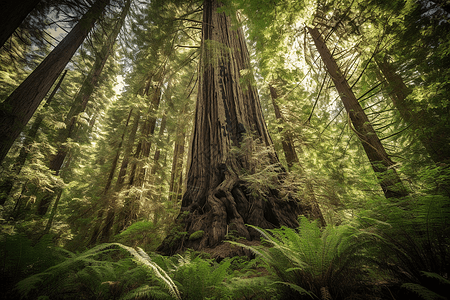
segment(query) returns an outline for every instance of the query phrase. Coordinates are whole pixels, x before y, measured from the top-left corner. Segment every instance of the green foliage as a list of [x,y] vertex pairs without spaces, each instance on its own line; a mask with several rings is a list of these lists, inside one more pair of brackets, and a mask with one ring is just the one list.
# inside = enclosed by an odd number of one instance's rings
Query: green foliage
[[409,290],[420,296],[421,299],[428,300],[436,300],[440,299],[444,300],[447,299],[447,298],[436,293],[419,284],[411,283],[404,283],[401,287]]
[[220,263],[192,253],[170,257],[155,255],[151,257],[140,248],[135,249],[118,243],[103,244],[79,254],[72,254],[62,262],[51,267],[40,273],[31,276],[19,282],[16,288],[22,298],[30,299],[47,297],[51,299],[111,299],[121,297],[121,299],[140,299],[144,298],[159,299],[233,299],[264,295],[269,291],[267,278],[261,277],[253,277],[257,274],[255,270],[256,262],[241,261],[240,258],[224,259]]
[[276,283],[286,286],[289,289],[284,289],[286,299],[290,297],[299,297],[304,296],[310,298],[318,297],[321,293],[322,288],[326,288],[333,298],[343,298],[364,287],[366,274],[364,266],[368,259],[364,252],[364,247],[371,239],[371,235],[348,225],[333,226],[329,225],[322,231],[316,223],[308,221],[305,217],[301,217],[299,229],[284,228],[279,229],[265,230],[253,227],[262,234],[263,240],[269,246],[253,247],[248,247],[261,257],[266,264]]
[[23,278],[42,271],[59,262],[66,258],[70,253],[53,245],[52,235],[46,235],[39,239],[37,243],[33,241],[23,234],[17,233],[13,234],[3,234],[0,238],[0,278],[4,287],[4,292],[7,296],[13,285]]
[[203,236],[204,232],[203,230],[198,230],[200,231],[197,231],[193,233],[189,236],[189,240],[193,240],[201,238]]
[[[136,284],[145,282],[145,275],[150,273],[159,287],[175,299],[180,299],[177,287],[166,273],[148,257],[142,249],[137,250],[117,243],[103,244],[77,255],[75,254],[61,263],[51,267],[43,272],[36,274],[21,281],[17,285],[17,289],[22,297],[30,297],[47,296],[53,299],[71,299],[74,292],[78,299],[110,299],[134,288]],[[126,251],[141,268],[133,268],[134,264],[130,258],[124,257],[124,253],[114,251],[118,248]]]
[[135,223],[134,223],[128,227],[122,232],[114,237],[114,240],[119,243],[129,245],[135,247],[139,245],[145,245],[145,249],[150,249],[154,250],[160,244],[161,240],[161,236],[158,231],[158,229],[153,222],[145,221],[140,221]]

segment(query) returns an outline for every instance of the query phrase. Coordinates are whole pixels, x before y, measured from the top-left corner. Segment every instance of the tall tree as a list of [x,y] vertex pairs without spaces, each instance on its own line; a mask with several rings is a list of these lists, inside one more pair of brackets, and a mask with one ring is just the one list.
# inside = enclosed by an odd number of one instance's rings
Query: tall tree
[[[217,10],[223,5],[218,0],[204,0],[203,6],[201,69],[193,135],[189,158],[187,181],[187,189],[183,197],[180,214],[177,219],[182,229],[188,235],[170,234],[158,249],[164,253],[172,253],[184,247],[197,249],[212,248],[219,245],[228,232],[233,232],[242,237],[249,239],[259,239],[259,234],[244,225],[250,224],[266,228],[274,228],[282,225],[292,227],[298,226],[297,219],[299,214],[309,215],[314,218],[321,218],[321,213],[316,204],[301,203],[295,198],[284,199],[278,189],[268,189],[264,199],[251,194],[239,174],[243,168],[252,173],[251,151],[235,154],[231,153],[233,147],[247,146],[251,148],[259,146],[271,147],[272,143],[264,121],[258,95],[250,71],[250,59],[242,29],[232,30],[231,18]],[[265,153],[264,164],[273,166],[278,179],[282,180],[284,170],[273,150]],[[189,235],[198,231],[203,231],[201,238],[189,239]],[[251,76],[244,76],[246,72]],[[247,137],[253,135],[255,139]]]
[[11,0],[2,0],[0,4],[0,10],[2,13],[2,17],[0,20],[0,27],[2,30],[0,33],[0,49],[7,40],[14,32],[19,26],[27,16],[38,4],[41,0],[25,0],[21,1]]
[[[17,158],[12,168],[14,175],[6,177],[4,181],[0,184],[0,205],[3,205],[7,199],[13,187],[14,181],[14,176],[20,173],[26,161],[31,145],[35,139],[37,135],[39,129],[44,119],[44,114],[38,114],[33,123],[27,132]],[[58,90],[67,72],[67,69],[63,74],[45,103],[44,108],[49,106],[54,96]]]
[[0,162],[2,161],[18,136],[30,119],[53,84],[59,76],[80,45],[81,45],[96,22],[107,6],[110,0],[97,0],[63,40],[52,51],[40,64],[14,91],[1,105],[0,110]]
[[[131,2],[131,0],[127,0],[119,18],[114,25],[112,30],[103,44],[100,50],[97,54],[92,68],[84,82],[79,92],[75,98],[72,106],[66,118],[66,127],[60,130],[58,137],[58,150],[56,154],[51,160],[49,166],[50,170],[54,171],[57,176],[61,168],[67,155],[69,150],[65,143],[66,143],[69,138],[74,138],[76,132],[78,115],[82,112],[84,112],[93,93],[99,82],[99,80],[105,65],[111,53],[129,10]],[[50,201],[53,197],[53,193],[46,193],[39,202],[37,211],[39,215],[43,215],[47,212]]]
[[432,159],[437,163],[445,163],[450,161],[450,143],[447,128],[439,125],[439,121],[435,119],[439,116],[422,109],[418,109],[417,105],[412,101],[407,99],[407,95],[411,94],[412,90],[406,86],[401,76],[396,70],[394,65],[388,61],[388,56],[382,58],[377,58],[376,63],[389,86],[389,94],[395,107],[396,107],[400,115],[405,122],[412,127],[417,137],[423,145]]
[[343,74],[332,55],[317,28],[312,28],[308,27],[308,30],[313,39],[317,49],[333,81],[350,119],[353,125],[354,130],[361,142],[374,171],[379,179],[382,190],[387,198],[397,197],[396,198],[407,196],[407,192],[394,168],[394,163],[389,157],[380,141],[367,116],[362,108]]
[[[284,131],[282,126],[278,127],[279,132],[283,134],[282,139],[282,145],[286,160],[289,169],[291,169],[294,164],[299,162],[296,150],[293,141],[291,132]],[[278,103],[276,102],[278,98],[278,94],[274,86],[271,85],[269,86],[271,98],[275,113],[276,119],[283,125],[285,121],[280,109]]]

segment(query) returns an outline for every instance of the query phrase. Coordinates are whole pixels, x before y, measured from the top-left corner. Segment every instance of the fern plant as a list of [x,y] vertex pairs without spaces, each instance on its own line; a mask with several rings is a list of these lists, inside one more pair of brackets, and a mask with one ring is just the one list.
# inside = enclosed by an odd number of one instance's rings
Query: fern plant
[[[46,296],[52,299],[113,299],[123,294],[128,290],[133,290],[139,287],[142,293],[146,277],[150,273],[154,287],[142,294],[148,297],[150,292],[154,292],[151,296],[156,296],[160,299],[181,299],[178,289],[170,277],[141,249],[136,250],[118,243],[100,245],[78,255],[73,254],[70,258],[42,272],[29,277],[17,283],[17,289],[22,298],[36,298],[40,296]],[[123,253],[116,251],[122,249],[132,256],[133,260],[142,267],[135,269],[130,258],[124,257]],[[140,291],[134,291],[135,296]],[[165,296],[160,298],[161,294]]]
[[257,294],[266,294],[268,290],[264,288],[267,284],[267,278],[257,276],[254,273],[253,262],[247,262],[239,263],[238,270],[236,266],[239,257],[225,259],[219,262],[212,259],[205,258],[200,255],[191,252],[187,252],[183,255],[178,255],[170,257],[157,256],[153,258],[155,262],[163,268],[173,279],[179,288],[182,299],[246,299]]
[[363,262],[369,261],[363,251],[365,244],[371,241],[371,235],[348,225],[334,226],[329,225],[323,230],[315,223],[301,216],[299,229],[292,229],[283,227],[279,229],[265,230],[255,227],[261,234],[264,242],[267,246],[252,247],[243,245],[240,246],[249,248],[262,257],[266,264],[269,271],[276,279],[275,283],[279,285],[283,291],[285,299],[298,298],[306,298],[339,299],[349,295],[364,286],[364,271]]
[[449,249],[450,245],[450,225],[449,221],[450,209],[448,205],[448,197],[441,195],[424,194],[415,196],[415,200],[401,205],[385,205],[377,211],[376,218],[384,220],[381,222],[366,217],[363,222],[378,232],[381,238],[377,248],[372,249],[375,260],[381,271],[386,275],[386,279],[393,285],[400,288],[399,296],[420,299],[433,299],[446,294],[449,288],[438,277],[447,280],[450,269]]

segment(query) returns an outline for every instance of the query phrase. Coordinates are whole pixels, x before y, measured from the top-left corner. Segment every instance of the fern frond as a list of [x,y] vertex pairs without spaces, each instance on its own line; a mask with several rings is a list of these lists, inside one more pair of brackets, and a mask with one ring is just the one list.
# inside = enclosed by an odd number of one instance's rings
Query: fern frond
[[155,286],[143,285],[138,288],[133,290],[122,297],[120,298],[121,300],[138,299],[159,299],[163,300],[168,299],[173,299],[171,295],[160,289],[160,287]]
[[138,251],[130,247],[117,243],[113,243],[110,245],[115,245],[119,247],[128,251],[136,260],[138,262],[151,269],[159,279],[161,279],[169,290],[171,295],[177,299],[181,299],[181,297],[177,287],[168,274],[160,267],[157,264],[153,263],[147,253],[146,253],[140,248],[138,248]]
[[444,300],[448,298],[446,298],[438,294],[419,284],[413,283],[403,283],[401,287],[409,290],[415,293],[425,300]]
[[450,280],[447,279],[436,273],[430,272],[421,271],[423,272],[420,272],[425,275],[427,277],[437,279],[441,284],[450,285]]
[[295,284],[286,282],[276,281],[275,280],[274,284],[281,284],[285,285],[294,290],[300,294],[302,295],[306,295],[312,298],[318,298],[313,293],[309,292],[303,288]]

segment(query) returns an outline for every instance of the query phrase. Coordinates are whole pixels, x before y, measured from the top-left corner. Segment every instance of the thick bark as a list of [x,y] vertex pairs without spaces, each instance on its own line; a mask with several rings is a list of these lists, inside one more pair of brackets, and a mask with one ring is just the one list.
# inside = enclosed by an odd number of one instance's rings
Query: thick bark
[[19,1],[15,0],[2,0],[0,3],[0,9],[2,16],[0,19],[0,28],[2,29],[0,32],[0,49],[8,39],[15,31],[20,25],[28,15],[38,4],[41,0],[23,0]]
[[[18,156],[12,168],[14,175],[9,177],[5,179],[0,187],[0,205],[4,205],[7,199],[10,194],[14,184],[15,176],[20,173],[24,165],[29,153],[31,145],[36,137],[41,124],[44,119],[44,115],[39,113],[36,117],[31,127],[28,131]],[[67,69],[63,74],[45,103],[44,109],[49,106],[54,96],[58,90],[67,72]]]
[[440,120],[437,120],[436,115],[431,114],[423,110],[418,110],[408,101],[407,97],[411,92],[404,82],[402,78],[396,71],[393,65],[389,63],[386,56],[383,58],[377,58],[376,62],[385,79],[389,86],[389,94],[402,119],[414,129],[415,135],[420,141],[433,161],[437,163],[450,163],[450,138],[448,134],[448,128],[439,125]]
[[343,103],[347,113],[353,125],[354,130],[360,140],[374,171],[379,181],[386,198],[397,198],[407,196],[408,192],[402,183],[394,168],[394,162],[388,156],[383,146],[364,111],[360,105],[343,74],[323,40],[317,28],[312,29],[308,27],[308,31],[312,36],[317,49],[333,81]]
[[[216,12],[220,5],[217,0],[205,0],[203,4],[202,51],[199,87],[191,146],[188,166],[187,189],[183,197],[181,211],[177,219],[179,232],[174,232],[167,237],[158,249],[161,253],[170,254],[185,248],[192,248],[196,250],[216,247],[223,241],[228,233],[251,240],[260,238],[258,232],[246,226],[246,223],[264,228],[274,228],[282,225],[292,227],[298,226],[297,217],[301,214],[309,215],[320,219],[321,215],[317,205],[303,204],[292,198],[282,199],[280,191],[276,189],[268,189],[264,197],[258,197],[251,194],[245,181],[239,177],[243,169],[252,174],[254,165],[251,151],[244,150],[236,155],[231,149],[235,147],[271,147],[272,143],[264,121],[256,88],[251,81],[244,82],[247,77],[240,76],[250,70],[250,60],[242,30],[233,31],[230,19],[225,13]],[[275,153],[272,151],[266,154],[264,161],[278,171],[278,180],[282,180],[284,171]],[[197,239],[190,238],[190,234],[202,230],[203,234]]]
[[[294,164],[299,162],[299,160],[295,148],[293,141],[292,136],[289,132],[283,131],[283,127],[279,127],[279,132],[282,133],[282,145],[286,160],[289,170],[293,167]],[[277,103],[278,95],[276,90],[271,84],[269,87],[273,106],[274,108],[276,118],[280,123],[284,124],[285,122],[284,118],[281,113],[281,111]]]
[[11,147],[15,140],[26,125],[51,87],[88,34],[103,11],[108,4],[110,0],[97,0],[93,5],[63,40],[52,51],[42,62],[20,85],[1,105],[0,114],[0,162],[2,161]]

